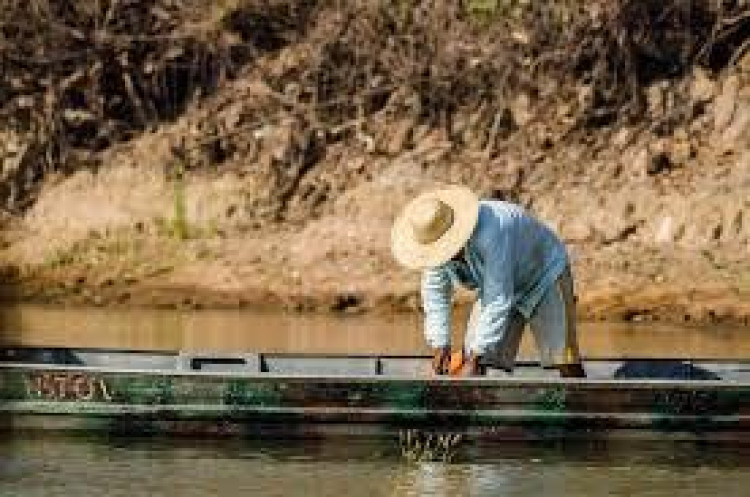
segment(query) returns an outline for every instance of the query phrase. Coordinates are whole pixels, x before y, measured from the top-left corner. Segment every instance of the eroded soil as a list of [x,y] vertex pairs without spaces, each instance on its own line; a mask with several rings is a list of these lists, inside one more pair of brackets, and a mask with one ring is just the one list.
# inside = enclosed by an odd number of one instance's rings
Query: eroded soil
[[[345,40],[350,13],[323,6],[304,16],[305,27],[285,26],[297,34],[260,54],[230,78],[220,80],[215,92],[188,103],[183,112],[96,150],[92,167],[64,167],[46,174],[27,207],[4,214],[2,237],[3,294],[7,299],[72,304],[196,307],[260,307],[341,312],[418,310],[418,275],[398,268],[389,254],[389,231],[394,214],[415,194],[438,183],[466,183],[485,196],[498,196],[519,202],[551,225],[569,245],[582,317],[604,319],[745,322],[750,321],[750,53],[735,39],[732,56],[715,65],[690,64],[677,74],[643,81],[639,115],[594,121],[600,88],[584,79],[539,80],[533,88],[518,83],[486,98],[466,98],[448,113],[414,84],[374,74],[367,84],[388,89],[379,101],[332,116],[311,105],[305,90],[312,74],[336,74],[330,29],[340,29]],[[469,50],[455,58],[480,66],[494,54],[457,31],[453,43]],[[20,146],[22,135],[6,134],[6,170]],[[359,94],[342,78],[337,87],[343,100]],[[514,47],[522,52],[529,33],[513,32]],[[365,44],[354,68],[373,63]],[[413,33],[431,39],[415,16]],[[447,78],[458,92],[461,77]],[[449,56],[437,51],[435,66]],[[341,59],[341,71],[348,70],[348,59]],[[466,78],[484,75],[469,70]]]

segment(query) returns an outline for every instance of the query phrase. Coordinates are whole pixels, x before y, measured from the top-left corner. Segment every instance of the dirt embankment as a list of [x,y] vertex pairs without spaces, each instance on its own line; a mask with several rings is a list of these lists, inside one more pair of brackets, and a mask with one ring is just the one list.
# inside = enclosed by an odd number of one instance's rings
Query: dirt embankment
[[59,12],[54,2],[19,3],[3,12],[0,89],[3,227],[0,253],[7,299],[101,305],[260,306],[347,312],[418,308],[418,275],[401,271],[390,258],[388,243],[392,215],[418,191],[439,182],[465,183],[485,195],[501,196],[522,203],[554,227],[568,243],[577,277],[580,311],[589,318],[749,321],[750,304],[750,4],[743,1],[632,1],[562,2],[375,0],[358,2],[227,0],[205,10],[185,2],[81,2]]

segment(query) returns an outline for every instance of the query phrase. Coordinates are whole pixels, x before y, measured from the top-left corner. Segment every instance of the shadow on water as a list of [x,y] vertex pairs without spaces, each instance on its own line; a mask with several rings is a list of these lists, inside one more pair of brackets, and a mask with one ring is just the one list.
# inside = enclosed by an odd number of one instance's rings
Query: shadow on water
[[[99,432],[84,434],[24,434],[23,439],[42,442],[57,440],[61,443],[82,444],[92,450],[105,452],[118,451],[137,453],[148,453],[153,457],[170,457],[173,451],[183,451],[198,455],[214,454],[217,458],[264,459],[272,461],[298,460],[335,462],[352,461],[385,461],[412,464],[416,462],[404,458],[397,439],[389,437],[369,438],[276,438],[272,440],[259,438],[209,438],[175,437],[164,435],[136,436],[121,436]],[[541,439],[525,441],[514,440],[482,442],[478,441],[463,445],[457,457],[446,464],[457,464],[531,459],[542,456],[549,461],[560,461],[606,465],[629,461],[634,464],[643,463],[674,466],[750,464],[750,445],[706,441],[691,441],[667,439]]]

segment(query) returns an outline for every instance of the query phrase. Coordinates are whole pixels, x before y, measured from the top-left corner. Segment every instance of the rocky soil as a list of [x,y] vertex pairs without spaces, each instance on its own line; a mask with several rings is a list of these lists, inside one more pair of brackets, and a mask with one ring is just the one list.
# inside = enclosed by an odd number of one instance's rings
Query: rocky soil
[[[180,3],[152,1],[148,9],[119,11],[114,1],[87,24],[68,18],[69,51],[93,37],[99,50],[76,69],[20,63],[10,49],[0,48],[7,77],[0,87],[0,107],[7,121],[1,132],[3,227],[0,254],[5,299],[73,304],[199,307],[246,306],[341,312],[418,310],[418,276],[396,267],[387,244],[393,215],[416,193],[437,183],[464,183],[484,195],[517,200],[550,224],[568,243],[574,266],[582,318],[750,323],[750,5],[746,3],[600,1],[582,7],[564,2],[354,2],[344,7],[338,2],[245,1],[217,2],[217,10],[199,15]],[[109,84],[101,60],[118,60],[119,87]],[[149,43],[133,35],[140,22],[149,25]],[[194,77],[174,66],[205,67]],[[167,32],[172,42],[163,46],[153,40]],[[35,45],[66,46],[44,39]],[[31,76],[47,71],[47,83]]]

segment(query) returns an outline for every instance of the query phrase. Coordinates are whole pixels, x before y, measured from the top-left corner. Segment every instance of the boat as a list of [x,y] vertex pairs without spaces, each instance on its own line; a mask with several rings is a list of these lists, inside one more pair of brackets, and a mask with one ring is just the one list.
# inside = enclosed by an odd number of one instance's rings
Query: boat
[[359,354],[228,353],[164,352],[55,348],[0,348],[0,429],[9,432],[36,430],[100,432],[111,434],[152,434],[274,437],[397,436],[415,432],[458,435],[467,440],[492,441],[551,439],[661,438],[736,442],[750,439],[750,364],[734,360],[597,358],[585,362],[588,379],[563,379],[533,361],[520,362],[513,374],[490,370],[487,376],[472,378],[436,377],[429,374],[429,357]]

